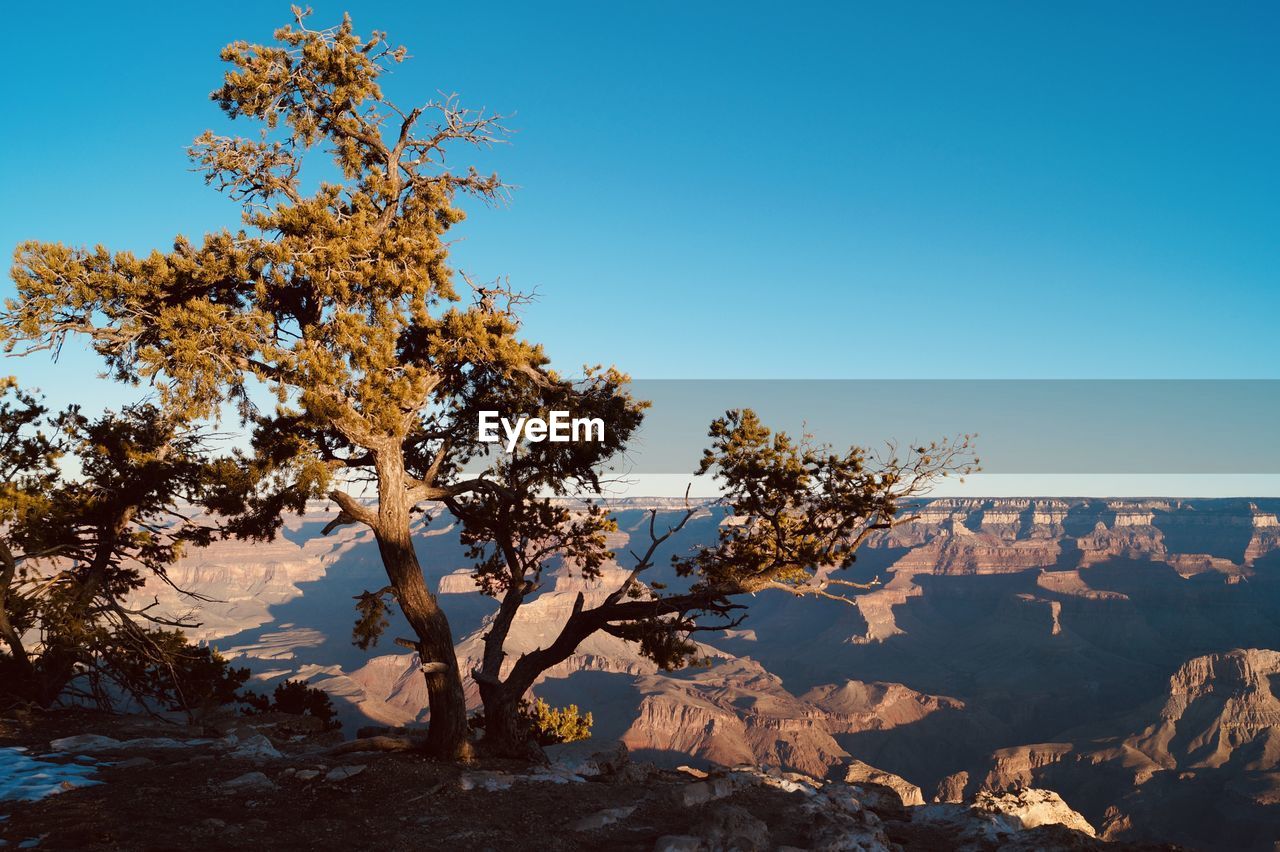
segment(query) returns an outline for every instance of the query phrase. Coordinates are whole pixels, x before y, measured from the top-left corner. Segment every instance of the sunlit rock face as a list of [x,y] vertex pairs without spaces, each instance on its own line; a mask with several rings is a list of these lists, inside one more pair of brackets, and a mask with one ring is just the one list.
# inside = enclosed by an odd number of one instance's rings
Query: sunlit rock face
[[655,673],[636,680],[635,687],[640,696],[638,715],[621,738],[632,749],[658,762],[682,762],[690,757],[701,763],[730,766],[745,762],[790,769],[820,778],[849,763],[850,755],[836,740],[837,735],[887,729],[915,722],[940,709],[961,709],[961,703],[942,697],[922,695],[900,684],[850,682],[820,686],[798,697],[789,692],[779,678],[748,658],[724,662],[676,678]]
[[[1172,841],[1205,848],[1265,848],[1276,835],[1275,807],[1280,803],[1280,705],[1275,691],[1280,682],[1280,653],[1269,649],[1238,649],[1194,658],[1176,670],[1168,680],[1164,696],[1139,707],[1104,726],[1088,726],[1065,732],[1062,741],[1004,748],[994,752],[982,773],[969,774],[960,782],[961,794],[984,790],[1005,791],[1031,786],[1055,789],[1101,828],[1107,839]],[[955,794],[944,786],[939,793]]]
[[[1029,499],[939,499],[920,506],[913,520],[871,538],[845,577],[879,583],[847,604],[764,593],[749,599],[749,618],[735,630],[700,635],[710,667],[663,673],[625,642],[599,634],[534,687],[539,696],[594,712],[598,738],[619,738],[662,761],[712,764],[750,761],[839,778],[857,761],[948,797],[1020,781],[1051,789],[1064,767],[1085,766],[1105,795],[1059,790],[1103,834],[1139,836],[1162,815],[1152,802],[1176,801],[1186,784],[1229,785],[1237,826],[1248,826],[1259,801],[1280,800],[1272,710],[1263,692],[1275,683],[1268,655],[1280,649],[1280,500],[1083,500]],[[410,633],[396,612],[381,644],[365,651],[350,644],[354,595],[387,585],[370,533],[354,525],[320,536],[332,514],[318,505],[265,545],[228,542],[191,554],[170,573],[176,584],[211,600],[192,599],[157,581],[142,592],[169,614],[193,611],[202,624],[191,632],[254,670],[254,687],[267,689],[286,677],[304,677],[333,695],[349,734],[362,725],[425,722],[426,696],[417,660],[390,641]],[[551,565],[540,592],[519,616],[508,645],[509,659],[552,640],[579,591],[590,601],[610,592],[629,566],[627,552],[646,540],[649,508],[659,509],[658,525],[675,520],[681,501],[629,501],[613,507],[621,529],[609,542],[621,558],[600,581],[585,581],[566,565]],[[441,518],[415,531],[421,561],[453,624],[464,673],[475,663],[493,602],[477,592],[455,530]],[[669,554],[712,543],[725,515],[707,508],[670,542]],[[678,586],[663,558],[653,578]],[[1080,737],[1119,743],[1089,750]],[[1247,665],[1230,655],[1249,648]]]

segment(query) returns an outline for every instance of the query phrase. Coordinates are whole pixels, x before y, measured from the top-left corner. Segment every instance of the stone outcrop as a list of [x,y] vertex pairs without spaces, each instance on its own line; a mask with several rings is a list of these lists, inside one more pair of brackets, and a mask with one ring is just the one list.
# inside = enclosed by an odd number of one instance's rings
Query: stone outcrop
[[964,799],[965,791],[969,783],[969,774],[965,771],[960,771],[947,776],[939,783],[932,801],[938,803],[961,803]]
[[727,765],[754,763],[787,767],[819,777],[848,755],[832,737],[823,713],[785,690],[780,679],[748,659],[719,665],[688,678],[677,679],[655,674],[638,679],[636,689],[642,697],[637,717],[623,737],[630,749],[670,753],[672,759],[693,756],[710,764]]
[[851,733],[870,730],[881,730],[914,723],[933,713],[945,710],[960,710],[964,708],[963,702],[944,696],[926,695],[898,683],[874,682],[870,683],[851,680],[838,685],[832,684],[815,687],[802,695],[801,700],[813,705],[825,712],[829,729],[836,733]]
[[[653,849],[726,850],[800,849],[887,852],[919,848],[940,848],[973,850],[1097,848],[1095,828],[1052,790],[1027,789],[1007,794],[981,793],[964,804],[905,805],[885,799],[879,786],[800,780],[766,772],[739,769],[717,774],[686,786],[720,791],[714,796],[675,796],[684,806],[706,814],[687,834],[662,836]],[[771,818],[778,810],[745,807],[737,803],[754,790],[772,790],[791,795],[794,802],[782,807],[783,818]]]
[[920,788],[895,775],[876,768],[859,760],[852,760],[844,767],[844,783],[861,786],[873,785],[891,790],[902,806],[914,806],[926,804]]
[[[934,804],[921,807],[912,814],[912,823],[923,826],[928,825],[943,831],[954,848],[982,849],[995,847],[1001,849],[1025,848],[1058,849],[1083,847],[1088,839],[1096,837],[1095,829],[1056,793],[1048,790],[1025,789],[1014,793],[1001,794],[981,793],[968,804]],[[1020,835],[1037,830],[1054,829],[1053,840],[1047,843],[1045,836],[1022,845]]]
[[1096,837],[1096,830],[1080,814],[1070,808],[1057,793],[1049,790],[1023,789],[1015,792],[1000,794],[984,792],[978,794],[970,808],[971,812],[1016,822],[1018,828],[1031,829],[1046,825],[1060,825]]

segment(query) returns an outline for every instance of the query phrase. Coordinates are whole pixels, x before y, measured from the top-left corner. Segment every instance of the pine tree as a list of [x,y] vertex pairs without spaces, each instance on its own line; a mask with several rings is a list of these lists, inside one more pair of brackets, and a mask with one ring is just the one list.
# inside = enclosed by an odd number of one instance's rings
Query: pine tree
[[[441,456],[415,469],[407,456],[448,441],[450,426],[436,417],[479,376],[539,378],[545,359],[538,347],[518,339],[514,310],[521,297],[500,287],[477,288],[472,303],[462,301],[448,258],[447,232],[464,218],[458,197],[500,202],[506,190],[497,176],[446,166],[446,152],[498,142],[505,132],[497,116],[465,109],[452,96],[402,110],[383,95],[379,78],[407,55],[377,31],[367,38],[355,34],[349,16],[332,29],[311,29],[305,12],[294,7],[295,22],[276,31],[274,44],[232,43],[221,54],[230,68],[212,97],[229,118],[259,123],[262,133],[252,138],[202,134],[189,152],[207,182],[243,205],[242,227],[208,234],[199,242],[178,236],[170,251],[146,255],[28,241],[17,248],[14,272],[18,293],[1,320],[9,348],[57,350],[68,335],[86,335],[117,380],[155,384],[164,407],[187,420],[212,416],[229,400],[255,425],[254,451],[243,467],[257,487],[235,529],[244,536],[270,536],[279,528],[281,511],[302,508],[308,498],[329,495],[343,510],[334,523],[361,523],[373,529],[397,604],[415,632],[431,706],[430,747],[440,755],[465,756],[468,750],[464,696],[447,618],[425,582],[409,533],[418,505],[484,486],[454,477]],[[331,167],[304,183],[304,154],[319,147],[329,154]],[[274,390],[280,403],[273,414],[256,411],[250,394],[255,382]],[[377,497],[368,503],[346,490],[363,473]]]
[[[378,31],[363,39],[346,16],[335,29],[313,30],[295,7],[296,22],[276,31],[274,44],[233,43],[221,55],[231,67],[212,97],[229,117],[261,124],[258,138],[201,135],[190,152],[205,180],[243,205],[243,224],[146,256],[31,241],[18,247],[13,275],[19,292],[0,318],[0,335],[9,351],[57,350],[69,335],[86,336],[118,381],[156,385],[162,407],[186,423],[213,416],[230,401],[253,428],[252,451],[221,467],[222,496],[210,495],[210,509],[233,517],[228,528],[245,537],[274,536],[286,511],[301,511],[310,498],[328,496],[341,510],[325,532],[347,523],[364,524],[375,535],[389,584],[358,597],[354,641],[367,648],[385,627],[389,595],[416,634],[402,643],[418,653],[430,701],[429,748],[441,757],[466,758],[470,753],[463,686],[448,620],[424,578],[411,538],[414,516],[439,503],[460,520],[481,590],[499,600],[475,677],[485,706],[486,736],[499,751],[519,752],[528,733],[520,724],[520,706],[534,680],[598,630],[622,637],[665,666],[681,665],[697,652],[691,633],[733,625],[741,616],[737,595],[769,589],[828,598],[861,585],[834,576],[870,532],[895,522],[902,502],[922,492],[936,476],[968,467],[969,441],[917,448],[877,463],[858,447],[839,454],[771,433],[749,412],[731,412],[713,425],[703,470],[719,475],[737,520],[711,549],[681,558],[677,568],[694,582],[677,595],[642,581],[661,547],[696,511],[662,534],[651,524],[649,549],[634,556],[627,580],[591,608],[580,598],[555,641],[506,665],[504,646],[516,614],[537,591],[548,562],[561,559],[590,580],[613,555],[605,545],[614,523],[598,504],[575,512],[553,497],[600,491],[601,476],[631,441],[647,406],[629,395],[626,375],[598,367],[572,382],[552,370],[540,347],[521,338],[517,312],[527,298],[505,286],[474,286],[449,265],[447,235],[462,219],[461,197],[498,203],[507,191],[498,177],[446,164],[445,157],[503,140],[499,117],[464,109],[453,96],[404,109],[383,94],[380,76],[408,55]],[[496,457],[477,437],[476,416],[482,410],[534,415],[560,409],[605,422],[604,441],[528,443]],[[304,154],[319,147],[330,155],[330,172],[304,182]],[[259,382],[277,394],[273,413],[257,410],[250,390]],[[457,277],[472,289],[469,302],[460,296]],[[373,500],[353,490],[368,482]]]
[[[851,596],[874,587],[876,581],[855,581],[839,576],[871,534],[911,519],[910,508],[939,478],[976,469],[971,436],[876,454],[856,446],[841,452],[769,430],[750,409],[730,411],[710,425],[710,443],[698,472],[716,477],[723,495],[716,507],[690,506],[665,529],[658,528],[658,510],[650,511],[647,549],[626,553],[619,562],[631,566],[626,578],[589,605],[581,592],[554,640],[507,663],[506,642],[520,610],[540,589],[544,570],[554,564],[592,582],[603,578],[602,566],[619,556],[607,547],[607,534],[617,529],[615,521],[595,502],[576,507],[548,496],[594,487],[580,472],[565,479],[563,466],[535,455],[505,459],[488,473],[504,487],[448,500],[451,511],[461,519],[479,589],[499,600],[499,609],[488,625],[481,664],[472,672],[484,704],[485,740],[496,754],[526,754],[529,733],[521,718],[526,694],[546,671],[568,659],[583,641],[599,631],[637,644],[639,651],[664,669],[676,669],[702,659],[694,634],[735,628],[747,615],[741,596],[770,591],[853,604]],[[698,511],[727,511],[716,542],[669,556],[677,574],[688,579],[687,588],[672,592],[659,582],[645,582],[661,551]],[[611,399],[635,414],[636,406],[615,386]]]
[[206,545],[220,532],[208,519],[196,516],[200,505],[215,494],[224,502],[230,494],[222,474],[230,468],[206,452],[201,435],[153,405],[137,405],[90,420],[73,407],[52,417],[36,397],[9,380],[0,383],[0,640],[0,697],[48,706],[72,689],[106,707],[121,695],[187,711],[231,700],[248,672],[234,669],[209,649],[194,647],[179,630],[197,625],[182,615],[167,614],[133,598],[149,578],[167,579],[166,569],[189,547]]

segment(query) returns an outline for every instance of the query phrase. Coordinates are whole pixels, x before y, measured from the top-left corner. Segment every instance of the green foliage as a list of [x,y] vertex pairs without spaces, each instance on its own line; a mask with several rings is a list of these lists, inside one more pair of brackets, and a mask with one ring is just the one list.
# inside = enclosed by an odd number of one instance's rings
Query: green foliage
[[[13,377],[0,377],[0,580],[0,595],[5,594],[24,571],[22,565],[24,553],[41,553],[59,545],[65,532],[53,516],[54,504],[50,496],[61,480],[57,463],[68,450],[69,439],[62,428],[63,420],[49,418],[47,409],[35,394],[20,388]],[[73,408],[67,416],[76,414]]]
[[59,478],[56,463],[65,450],[65,440],[45,418],[48,412],[35,395],[20,388],[14,377],[0,377],[0,527],[7,529],[17,528],[28,534],[36,532],[31,518],[47,513],[48,502],[45,496]]
[[[178,631],[154,628],[190,626],[186,622],[154,612],[152,607],[134,608],[129,601],[150,575],[166,579],[166,569],[188,546],[208,544],[217,530],[189,519],[186,513],[219,487],[216,464],[207,459],[200,435],[155,406],[138,404],[90,421],[74,407],[51,416],[32,393],[21,391],[12,380],[0,384],[0,639],[1,695],[48,705],[76,681],[76,691],[108,706],[123,694],[147,702],[188,709],[229,700],[237,675],[209,650],[192,647]],[[79,475],[65,477],[57,463],[66,458]]]
[[358,616],[352,632],[352,643],[364,650],[376,645],[389,623],[391,608],[387,598],[393,590],[388,586],[376,592],[365,591],[355,597]]
[[[213,414],[224,399],[247,404],[246,383],[260,379],[295,406],[259,420],[262,471],[282,474],[278,487],[324,494],[332,452],[406,435],[429,402],[459,390],[475,367],[506,373],[543,362],[539,350],[516,339],[512,316],[487,304],[460,309],[444,233],[465,216],[454,203],[459,192],[497,201],[504,190],[496,177],[444,169],[445,150],[455,145],[488,146],[506,133],[496,117],[467,110],[448,99],[402,110],[383,97],[379,80],[386,69],[405,59],[404,49],[390,47],[381,35],[357,36],[348,17],[335,29],[311,30],[300,12],[296,24],[276,30],[277,44],[233,43],[221,55],[230,68],[213,98],[229,117],[262,121],[267,139],[225,137],[205,132],[189,151],[207,182],[243,204],[244,229],[211,233],[198,243],[178,236],[171,251],[146,256],[31,241],[17,247],[13,272],[18,291],[2,323],[10,348],[23,341],[59,342],[69,333],[87,334],[117,379],[155,382],[165,405],[191,418]],[[344,178],[303,195],[305,154],[322,146]]]
[[857,445],[841,452],[768,430],[751,409],[729,411],[710,425],[711,446],[705,451],[698,474],[714,473],[735,522],[721,526],[717,543],[690,556],[672,559],[681,576],[696,576],[698,588],[730,594],[773,588],[800,593],[822,593],[831,582],[829,569],[846,569],[854,563],[856,552],[872,531],[893,525],[904,502],[923,495],[938,478],[975,469],[971,435],[897,453],[893,445],[880,457]]
[[[519,737],[546,746],[578,741],[590,738],[593,719],[591,712],[581,713],[575,703],[559,709],[550,705],[540,698],[531,701],[522,698],[517,704],[515,723]],[[486,730],[485,712],[477,712],[467,720],[472,730]]]
[[707,665],[709,661],[698,645],[690,637],[694,623],[685,618],[669,616],[639,619],[618,624],[611,627],[611,635],[636,643],[641,654],[654,662],[664,671],[671,671],[693,665]]
[[591,712],[580,714],[577,705],[571,704],[563,708],[554,708],[539,697],[530,705],[524,701],[524,709],[533,733],[533,739],[543,746],[584,740],[590,738],[593,721]]

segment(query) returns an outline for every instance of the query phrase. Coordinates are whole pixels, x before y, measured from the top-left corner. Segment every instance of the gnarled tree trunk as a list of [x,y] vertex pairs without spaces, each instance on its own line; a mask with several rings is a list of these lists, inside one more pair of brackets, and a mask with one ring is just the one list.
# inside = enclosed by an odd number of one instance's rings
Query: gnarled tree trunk
[[520,702],[527,689],[511,683],[481,684],[480,692],[484,706],[485,729],[483,745],[486,753],[496,757],[526,758],[537,755],[538,749],[529,737],[529,732],[522,724],[520,717]]
[[466,702],[449,623],[435,596],[429,591],[411,539],[409,497],[404,485],[403,455],[397,446],[391,450],[378,453],[376,463],[379,486],[379,503],[374,531],[383,563],[402,611],[418,639],[417,647],[428,692],[430,712],[428,746],[432,754],[446,759],[471,760],[473,752],[468,734]]
[[520,702],[543,672],[568,658],[582,641],[596,629],[590,617],[583,612],[584,596],[579,593],[571,616],[557,639],[551,646],[522,654],[505,679],[501,678],[502,649],[518,608],[524,596],[522,587],[508,592],[485,640],[486,650],[484,664],[476,676],[484,708],[486,749],[496,756],[523,758],[538,751],[536,744],[530,740],[530,733],[519,718]]

